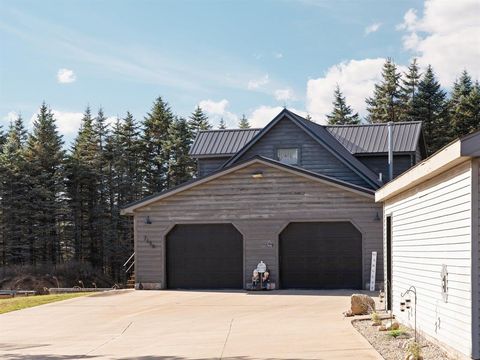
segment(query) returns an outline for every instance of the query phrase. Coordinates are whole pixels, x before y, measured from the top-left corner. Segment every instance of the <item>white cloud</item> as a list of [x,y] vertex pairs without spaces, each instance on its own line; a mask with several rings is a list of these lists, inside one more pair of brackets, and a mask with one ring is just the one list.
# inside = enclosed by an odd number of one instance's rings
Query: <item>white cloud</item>
[[417,22],[417,11],[414,9],[410,9],[405,13],[404,18],[404,22],[398,25],[397,25],[396,29],[399,30],[407,30],[412,31],[414,27]]
[[254,110],[248,118],[251,126],[255,128],[259,128],[263,127],[273,119],[278,113],[282,111],[283,107],[279,106],[273,107],[263,105],[258,108]]
[[279,52],[277,52],[273,54],[276,59],[280,59],[283,58],[283,54]]
[[58,70],[57,75],[57,81],[60,83],[71,83],[75,81],[76,81],[76,76],[73,70],[68,69],[64,68],[62,68]]
[[238,120],[238,116],[235,114],[227,110],[229,103],[227,99],[223,99],[219,101],[214,101],[209,99],[200,101],[198,105],[207,114],[214,124],[214,126],[219,122],[222,117],[226,123],[227,127],[236,127]]
[[[83,117],[83,113],[79,112],[68,112],[51,109],[54,116],[59,133],[66,136],[75,135],[80,127],[81,121]],[[37,119],[38,111],[31,116],[29,127],[31,128],[36,117]]]
[[229,103],[227,99],[223,99],[217,102],[216,102],[212,100],[203,100],[199,102],[199,106],[206,112],[210,113],[211,114],[223,114],[225,111]]
[[333,95],[335,87],[339,85],[349,105],[363,116],[366,112],[365,98],[371,96],[376,82],[380,81],[382,68],[385,58],[376,58],[374,59],[352,60],[335,65],[329,68],[323,77],[316,79],[310,79],[307,83],[307,110],[312,116],[321,123],[326,123],[325,115],[331,112],[332,107]]
[[257,79],[255,79],[249,80],[248,84],[247,86],[249,90],[254,90],[258,89],[263,86],[269,83],[269,76],[270,75],[266,74],[261,77]]
[[413,52],[421,65],[431,64],[443,85],[448,87],[463,69],[467,69],[475,79],[480,77],[480,30],[480,3],[476,0],[449,1],[441,0],[425,0],[423,15],[419,18],[415,9],[408,10],[404,17],[404,22],[396,27],[407,32],[403,39],[404,48]]
[[380,23],[374,23],[366,27],[364,31],[365,31],[365,35],[367,35],[371,33],[373,33],[379,30],[382,24]]
[[279,89],[275,90],[274,95],[276,100],[281,101],[283,101],[294,100],[295,98],[293,90],[288,88],[284,88],[286,89]]
[[[272,106],[266,106],[262,105],[254,110],[248,118],[251,126],[255,128],[262,128],[267,124],[277,115],[284,109],[280,106],[270,107]],[[288,108],[293,112],[301,116],[307,116],[307,112],[298,109]]]
[[19,114],[15,111],[9,111],[6,116],[3,117],[3,120],[6,122],[4,123],[8,123],[8,124],[14,121],[18,118]]

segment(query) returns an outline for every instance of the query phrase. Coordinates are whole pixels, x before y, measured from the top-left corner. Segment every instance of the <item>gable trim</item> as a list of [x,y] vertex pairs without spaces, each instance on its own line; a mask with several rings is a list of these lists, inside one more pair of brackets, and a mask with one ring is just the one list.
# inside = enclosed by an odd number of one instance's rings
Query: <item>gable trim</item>
[[359,195],[374,199],[374,190],[351,184],[347,182],[316,173],[300,168],[284,164],[274,160],[258,156],[234,165],[230,167],[221,169],[202,178],[195,179],[165,191],[150,196],[135,202],[126,205],[121,211],[121,215],[132,215],[134,211],[150,204],[210,181],[257,163],[279,169],[297,175],[345,190],[355,193]]
[[[238,152],[226,162],[222,167],[227,167],[231,165],[243,155],[268,132],[274,126],[282,119],[286,117],[310,136],[321,145],[348,168],[351,170],[361,178],[368,184],[374,188],[379,188],[382,184],[376,179],[376,175],[345,149],[345,155],[341,154],[323,139],[306,126],[300,121],[296,119],[296,115],[288,110],[284,108],[278,115]],[[325,136],[330,136],[338,145],[343,147],[325,128]]]

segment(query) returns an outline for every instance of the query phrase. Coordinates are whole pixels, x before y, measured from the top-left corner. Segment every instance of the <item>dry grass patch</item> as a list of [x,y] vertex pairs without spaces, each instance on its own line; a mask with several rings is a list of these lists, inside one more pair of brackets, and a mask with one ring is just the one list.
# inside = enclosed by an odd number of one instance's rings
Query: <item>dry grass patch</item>
[[45,304],[69,299],[87,295],[92,293],[82,292],[77,293],[59,294],[46,295],[42,295],[21,297],[17,297],[5,299],[0,299],[0,314]]

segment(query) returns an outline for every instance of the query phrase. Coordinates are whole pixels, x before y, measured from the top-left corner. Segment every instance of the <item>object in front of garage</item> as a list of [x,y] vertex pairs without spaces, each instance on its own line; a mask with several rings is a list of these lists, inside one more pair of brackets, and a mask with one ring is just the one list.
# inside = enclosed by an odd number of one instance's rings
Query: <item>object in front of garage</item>
[[261,262],[257,264],[256,270],[255,268],[253,272],[251,287],[250,290],[269,290],[273,288],[270,285],[270,271],[267,266],[263,261],[259,261]]
[[375,311],[375,301],[370,296],[363,294],[352,294],[351,297],[351,307],[348,311],[344,312],[344,316],[365,315],[370,314]]

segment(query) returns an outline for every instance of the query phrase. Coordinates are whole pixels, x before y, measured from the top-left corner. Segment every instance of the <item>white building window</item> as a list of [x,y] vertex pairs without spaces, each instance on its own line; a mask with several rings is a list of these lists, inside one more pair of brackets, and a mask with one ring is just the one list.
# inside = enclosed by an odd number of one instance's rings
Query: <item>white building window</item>
[[280,162],[285,164],[294,165],[299,163],[299,149],[297,148],[280,148],[278,149],[277,150],[277,158]]

